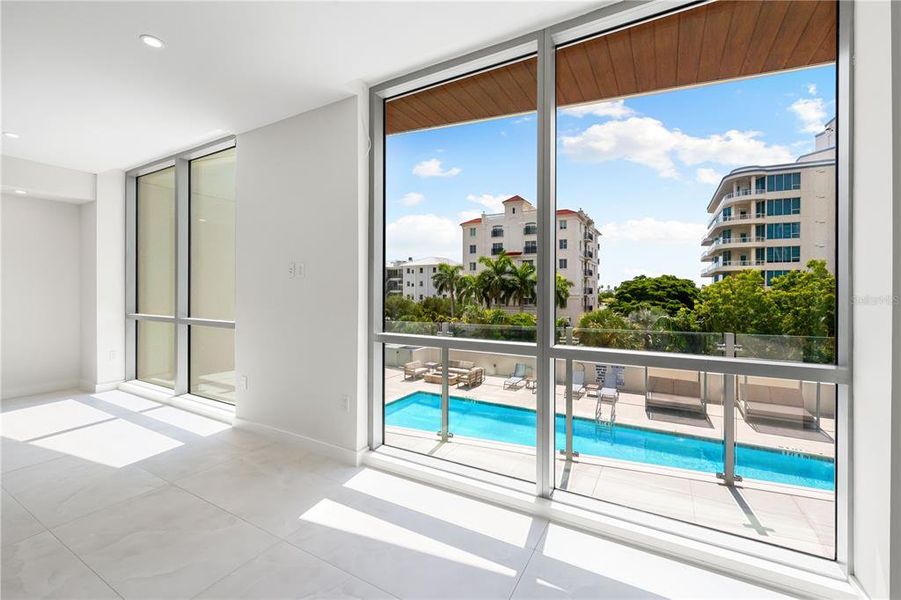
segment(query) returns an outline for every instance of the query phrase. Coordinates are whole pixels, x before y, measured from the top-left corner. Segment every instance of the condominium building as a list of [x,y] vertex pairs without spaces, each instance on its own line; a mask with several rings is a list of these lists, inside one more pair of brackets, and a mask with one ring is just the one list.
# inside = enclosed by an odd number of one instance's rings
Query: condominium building
[[403,294],[403,282],[404,264],[408,261],[399,260],[386,263],[385,270],[385,283],[384,287],[386,296]]
[[791,163],[763,167],[748,166],[735,169],[723,178],[709,203],[707,210],[712,216],[704,239],[702,260],[711,264],[701,274],[717,282],[733,273],[749,269],[760,270],[768,287],[773,278],[792,270],[800,270],[812,259],[824,260],[829,270],[834,273],[836,244],[835,147],[835,118],[815,138],[815,150]]
[[[462,254],[465,273],[477,274],[485,268],[479,261],[479,256],[495,257],[504,251],[516,264],[534,263],[537,251],[537,209],[527,200],[517,195],[504,200],[504,213],[489,214],[461,223],[462,233]],[[559,310],[559,315],[569,317],[574,323],[585,312],[593,310],[597,303],[599,233],[590,217],[582,210],[559,209],[556,214],[556,271],[573,283],[566,308]]]
[[433,277],[437,270],[439,264],[446,263],[452,265],[459,265],[459,262],[444,257],[426,257],[421,259],[414,260],[410,258],[406,261],[396,261],[393,265],[393,269],[401,269],[401,290],[405,297],[412,300],[420,301],[430,297],[447,297],[447,293],[439,293],[434,285]]

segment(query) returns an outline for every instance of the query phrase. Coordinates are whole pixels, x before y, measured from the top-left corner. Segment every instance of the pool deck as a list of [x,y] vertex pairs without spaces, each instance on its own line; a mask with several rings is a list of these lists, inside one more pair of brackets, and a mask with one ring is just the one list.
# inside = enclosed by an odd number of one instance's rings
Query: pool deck
[[[556,475],[557,488],[583,495],[829,558],[834,554],[834,494],[820,490],[748,481],[730,488],[721,484],[715,475],[589,456],[578,456],[571,461],[557,460]],[[535,470],[534,450],[527,447],[458,436],[443,444],[430,432],[388,427],[386,431],[386,444],[534,482]],[[616,423],[722,440],[722,406],[709,405],[707,419],[645,412],[643,395],[621,393],[616,406]],[[831,457],[834,451],[833,439],[834,423],[830,418],[821,420],[822,431],[748,425],[738,413],[736,419],[736,438],[739,442],[777,449],[784,449]],[[503,378],[488,376],[483,384],[470,390],[453,388],[452,395],[535,410],[535,395],[528,389],[503,390]],[[440,393],[440,386],[419,380],[406,382],[400,369],[385,368],[385,396],[388,403],[417,391]],[[574,416],[595,419],[596,398],[584,396],[573,403]],[[557,411],[564,412],[564,386],[557,385]],[[602,406],[604,420],[609,418],[610,404]]]

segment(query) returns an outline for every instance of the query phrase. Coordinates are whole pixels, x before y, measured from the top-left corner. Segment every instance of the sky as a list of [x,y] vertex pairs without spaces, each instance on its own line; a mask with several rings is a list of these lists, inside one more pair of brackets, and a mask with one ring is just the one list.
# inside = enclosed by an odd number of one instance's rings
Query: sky
[[[835,66],[826,66],[557,110],[557,206],[586,211],[602,234],[600,241],[600,280],[602,289],[638,275],[672,274],[702,283],[701,243],[710,216],[705,210],[722,176],[739,166],[788,163],[813,149],[814,137],[835,114]],[[461,262],[462,222],[488,212],[502,212],[501,201],[516,194],[536,203],[536,121],[534,113],[442,128],[393,135],[386,138],[386,256],[387,260],[440,256]]]

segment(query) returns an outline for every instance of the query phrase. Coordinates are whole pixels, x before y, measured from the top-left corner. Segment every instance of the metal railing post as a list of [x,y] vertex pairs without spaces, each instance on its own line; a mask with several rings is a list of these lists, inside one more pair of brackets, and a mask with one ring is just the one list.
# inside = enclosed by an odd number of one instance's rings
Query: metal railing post
[[[732,486],[736,480],[735,473],[735,425],[734,418],[735,396],[735,382],[736,378],[734,375],[724,374],[724,400],[723,411],[724,451],[724,472],[720,475],[726,485]],[[724,333],[724,357],[735,357],[735,338],[734,333]]]
[[441,426],[439,434],[442,442],[447,442],[450,436],[449,429],[449,349],[444,346],[441,350],[442,375],[441,408]]

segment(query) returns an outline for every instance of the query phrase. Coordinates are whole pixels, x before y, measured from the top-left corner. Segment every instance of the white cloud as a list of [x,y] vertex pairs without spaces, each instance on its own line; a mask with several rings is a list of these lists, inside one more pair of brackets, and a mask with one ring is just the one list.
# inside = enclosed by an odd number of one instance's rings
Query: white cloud
[[696,181],[705,184],[711,184],[715,185],[719,183],[722,177],[722,176],[713,169],[709,168],[698,168],[696,171]]
[[432,214],[407,215],[387,224],[385,233],[386,249],[386,258],[390,260],[410,258],[421,258],[427,256],[440,256],[459,260],[462,241],[460,225],[449,219]]
[[562,152],[578,160],[593,161],[627,160],[653,168],[661,177],[678,178],[679,174],[675,159],[689,166],[707,162],[733,166],[774,164],[792,161],[793,155],[785,146],[769,145],[759,139],[761,133],[753,130],[746,131],[730,130],[722,134],[715,134],[705,137],[697,137],[686,134],[677,129],[667,129],[661,121],[648,117],[631,117],[627,119],[593,125],[577,135],[560,137]]
[[816,84],[810,83],[811,84],[807,84],[807,91],[809,95],[814,96],[817,94],[817,88]]
[[650,242],[664,244],[688,244],[699,245],[706,232],[706,226],[702,223],[695,223],[671,220],[665,221],[655,219],[651,217],[646,217],[639,219],[631,219],[621,223],[611,222],[600,227],[602,248],[605,242],[625,241],[646,243]]
[[511,194],[498,194],[500,195],[484,194],[479,195],[473,194],[467,195],[467,200],[483,206],[487,211],[492,213],[503,212],[503,201],[511,197]]
[[412,173],[421,177],[452,177],[457,175],[463,170],[457,167],[445,169],[442,168],[440,159],[435,158],[423,161],[414,166]]
[[616,119],[624,118],[636,114],[634,110],[626,106],[623,99],[614,101],[608,101],[571,107],[563,109],[563,113],[572,116],[580,118],[587,115],[606,117],[610,117]]
[[420,204],[424,199],[424,195],[420,193],[415,192],[411,192],[406,194],[401,198],[400,202],[405,206],[411,207]]
[[801,131],[809,133],[820,133],[825,127],[826,108],[823,98],[802,98],[797,100],[789,106],[789,110],[793,112],[800,120],[802,126]]

